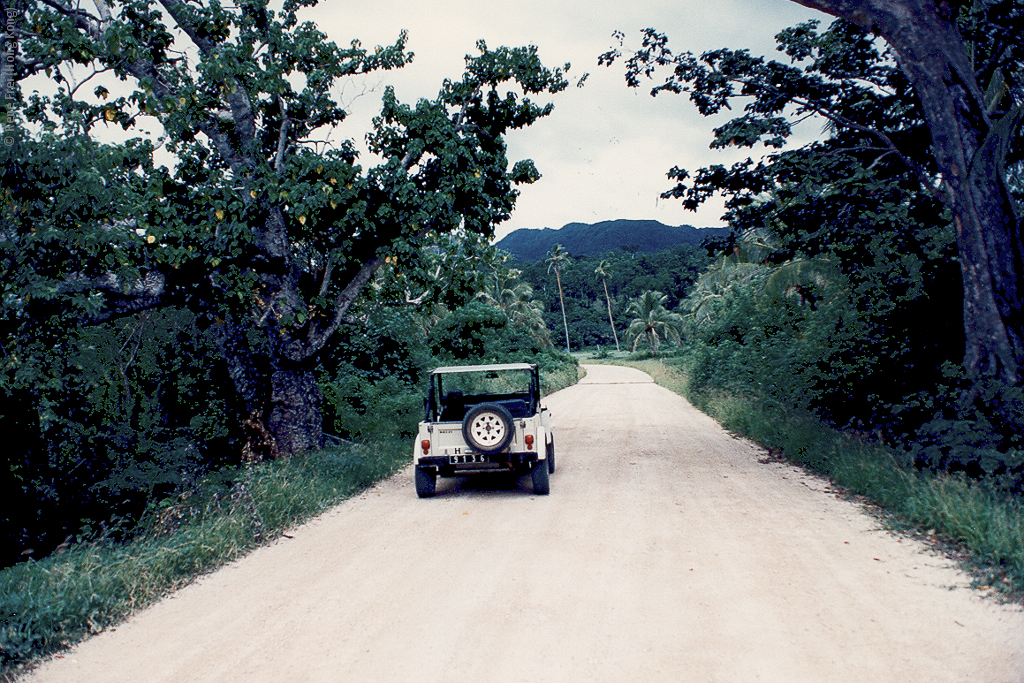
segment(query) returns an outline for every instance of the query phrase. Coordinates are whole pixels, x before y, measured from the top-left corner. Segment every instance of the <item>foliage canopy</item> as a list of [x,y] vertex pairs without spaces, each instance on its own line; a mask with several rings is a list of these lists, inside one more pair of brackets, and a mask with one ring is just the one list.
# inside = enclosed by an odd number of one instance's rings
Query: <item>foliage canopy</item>
[[[461,79],[444,81],[436,98],[404,105],[388,87],[367,142],[382,162],[364,169],[350,140],[327,145],[320,138],[347,113],[331,96],[334,85],[351,76],[401,67],[411,59],[403,32],[392,46],[365,49],[358,41],[339,47],[299,14],[314,3],[287,0],[279,10],[260,0],[230,7],[214,2],[201,7],[175,0],[94,1],[92,10],[58,2],[5,7],[22,29],[14,37],[24,58],[15,78],[45,72],[57,83],[57,94],[18,101],[18,149],[8,148],[6,188],[3,216],[4,257],[22,273],[21,282],[5,282],[5,317],[12,344],[31,343],[13,332],[36,321],[50,321],[55,331],[172,305],[189,310],[215,330],[216,347],[249,417],[267,426],[270,452],[286,454],[322,445],[315,365],[362,290],[389,256],[401,259],[416,252],[421,242],[459,229],[486,237],[511,213],[520,185],[540,177],[529,160],[509,164],[503,135],[546,116],[552,108],[531,98],[565,88],[564,68],[547,70],[532,47],[491,49],[481,40]],[[152,141],[133,141],[121,146],[100,145],[89,138],[97,125],[121,125],[129,134],[141,118],[154,117],[161,128],[163,149],[175,156],[174,168],[154,164]],[[116,97],[103,85],[85,94],[84,79],[66,75],[70,64],[117,76],[132,92]],[[54,141],[67,138],[88,151],[53,162]],[[41,33],[27,28],[41,24],[58,29]],[[66,193],[57,191],[68,178],[75,179]],[[93,171],[83,155],[99,159]]]
[[[779,48],[791,61],[790,65],[753,56],[743,50],[716,50],[700,55],[672,53],[666,37],[653,29],[645,30],[641,48],[625,57],[627,83],[632,86],[667,72],[651,93],[686,93],[705,116],[744,102],[742,114],[716,129],[712,147],[764,145],[780,149],[792,134],[794,122],[813,116],[825,119],[828,138],[799,149],[774,153],[764,162],[707,167],[694,174],[676,167],[670,173],[679,183],[664,196],[681,198],[691,209],[719,191],[726,196],[730,219],[776,229],[775,219],[786,221],[780,235],[794,228],[794,210],[817,204],[825,215],[834,207],[841,227],[853,216],[862,223],[858,229],[887,230],[892,226],[954,223],[958,257],[962,271],[966,368],[1015,383],[1024,352],[1018,279],[1024,262],[1013,180],[1023,156],[1016,131],[1022,101],[1019,78],[1022,56],[1009,36],[1022,19],[1019,2],[956,3],[952,13],[907,2],[887,3],[866,0],[802,3],[844,18],[820,32],[815,21],[779,33]],[[835,222],[825,219],[806,226],[812,240],[830,237]],[[612,49],[600,59],[610,65],[624,56],[622,49]],[[856,208],[846,199],[851,189],[869,202]],[[949,213],[939,218],[939,205]]]

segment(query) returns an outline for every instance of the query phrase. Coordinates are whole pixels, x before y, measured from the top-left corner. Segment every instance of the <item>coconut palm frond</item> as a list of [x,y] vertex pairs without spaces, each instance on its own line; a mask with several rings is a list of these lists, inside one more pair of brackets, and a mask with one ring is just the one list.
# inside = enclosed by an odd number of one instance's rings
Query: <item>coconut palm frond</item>
[[641,341],[645,342],[654,354],[658,354],[662,340],[679,343],[684,321],[682,316],[666,309],[664,305],[668,298],[666,294],[650,290],[631,300],[626,311],[635,316],[626,333],[627,342],[631,342],[633,352],[637,349]]

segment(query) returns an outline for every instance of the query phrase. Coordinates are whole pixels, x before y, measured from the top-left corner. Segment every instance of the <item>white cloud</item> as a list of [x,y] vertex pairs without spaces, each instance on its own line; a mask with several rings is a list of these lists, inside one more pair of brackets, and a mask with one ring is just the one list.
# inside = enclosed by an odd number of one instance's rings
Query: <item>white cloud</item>
[[[667,95],[651,98],[646,88],[635,92],[625,86],[622,66],[597,67],[597,57],[613,45],[612,32],[620,29],[636,45],[642,29],[650,26],[668,35],[673,51],[698,53],[723,47],[746,48],[765,55],[774,53],[774,35],[781,29],[820,15],[787,0],[720,0],[710,3],[693,0],[657,0],[639,5],[610,0],[557,2],[549,0],[423,2],[419,0],[377,0],[373,3],[324,0],[311,15],[334,41],[344,44],[357,37],[366,45],[392,43],[401,29],[409,30],[409,48],[417,55],[413,64],[385,78],[404,102],[435,95],[443,77],[458,78],[466,53],[475,53],[475,40],[483,38],[489,46],[535,44],[549,68],[571,61],[573,81],[587,71],[591,74],[584,88],[572,88],[554,97],[555,112],[529,129],[508,135],[511,160],[531,157],[544,177],[536,184],[524,187],[512,220],[499,227],[499,235],[521,227],[559,227],[571,221],[591,222],[616,218],[655,219],[669,224],[720,225],[721,202],[711,202],[697,213],[684,211],[677,200],[660,200],[658,195],[672,186],[665,174],[673,166],[694,169],[713,163],[730,164],[751,152],[708,150],[713,122],[701,117],[685,97]],[[376,93],[354,102],[352,123],[345,134],[360,138],[380,96]]]

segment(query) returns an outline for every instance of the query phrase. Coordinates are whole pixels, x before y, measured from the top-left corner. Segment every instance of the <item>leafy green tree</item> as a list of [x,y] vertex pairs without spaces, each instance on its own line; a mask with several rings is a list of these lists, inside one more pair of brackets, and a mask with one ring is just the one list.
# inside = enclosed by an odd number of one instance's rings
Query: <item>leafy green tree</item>
[[[33,164],[42,165],[53,139],[80,139],[98,124],[123,126],[129,132],[138,120],[151,116],[162,127],[164,148],[177,159],[173,170],[154,166],[145,143],[134,144],[139,157],[123,182],[99,172],[86,201],[111,210],[76,218],[68,205],[54,204],[48,184],[17,163],[5,181],[25,195],[4,199],[2,233],[12,261],[35,264],[23,282],[5,289],[6,337],[31,322],[50,318],[76,296],[75,316],[60,315],[63,324],[88,324],[171,305],[189,308],[207,324],[247,414],[273,436],[272,452],[288,454],[323,444],[317,362],[363,289],[392,253],[415,249],[424,236],[461,230],[486,236],[511,213],[520,185],[540,177],[530,161],[508,164],[504,134],[533,123],[552,110],[530,98],[565,88],[564,69],[546,70],[533,48],[488,48],[482,41],[460,80],[446,80],[436,98],[410,106],[399,102],[390,87],[366,140],[383,162],[364,170],[350,141],[324,145],[323,133],[347,114],[330,96],[331,88],[347,77],[400,67],[410,60],[404,32],[394,45],[367,50],[356,41],[344,48],[329,41],[312,23],[299,21],[298,11],[314,3],[288,0],[276,11],[263,0],[248,0],[236,6],[188,4],[180,0],[93,1],[93,8],[58,0],[3,7],[18,27],[19,75],[47,72],[57,82],[57,95],[19,101],[22,117],[55,132],[38,139]],[[102,86],[82,92],[87,76],[70,83],[62,71],[69,63],[112,74],[128,84],[131,93],[116,97]],[[89,258],[68,259],[62,255],[83,251],[82,241]],[[91,177],[88,164],[70,175]]]
[[[930,201],[943,203],[954,225],[963,287],[964,366],[1015,383],[1024,354],[1024,318],[1018,284],[1023,266],[1020,225],[1005,170],[1020,162],[1021,148],[1016,131],[1021,109],[1019,24],[1023,9],[1014,1],[926,5],[908,0],[892,3],[875,0],[795,0],[845,19],[819,34],[814,21],[779,34],[781,50],[803,67],[755,58],[745,51],[719,50],[698,56],[670,52],[665,36],[648,29],[641,49],[627,57],[627,80],[633,87],[665,66],[672,72],[652,92],[687,93],[703,115],[734,108],[736,98],[749,98],[744,114],[716,129],[714,146],[781,146],[791,133],[792,122],[814,114],[828,120],[831,137],[796,154],[779,153],[767,164],[741,163],[728,170],[719,166],[701,170],[690,185],[685,169],[670,172],[680,183],[665,195],[681,197],[691,209],[719,190],[734,197],[732,212],[744,211],[759,193],[770,191],[778,181],[814,193],[808,198],[822,202],[842,195],[831,179],[857,180],[861,196],[869,190],[890,193],[900,185],[911,200],[877,201],[859,213],[866,218],[873,212],[883,225],[897,216],[914,221],[914,211]],[[880,53],[872,32],[880,33],[890,46]],[[611,64],[623,54],[615,49],[601,58]],[[805,178],[793,183],[795,171]]]
[[392,306],[417,308],[441,305],[449,309],[458,308],[473,298],[485,284],[488,274],[496,268],[502,257],[486,236],[460,228],[451,233],[426,235],[418,244],[400,244],[386,257],[356,306],[361,311],[380,306]]
[[[847,398],[843,404],[831,402],[826,415],[843,425],[850,420],[892,424],[892,405],[938,381],[938,368],[948,359],[963,355],[963,323],[949,314],[949,302],[962,298],[954,232],[941,201],[921,179],[934,171],[926,155],[920,155],[928,136],[925,120],[916,114],[914,93],[882,44],[850,23],[836,22],[821,34],[812,23],[789,29],[778,35],[781,51],[798,56],[796,67],[766,61],[741,51],[719,50],[697,59],[694,74],[722,84],[720,91],[698,87],[691,97],[702,104],[750,93],[748,112],[716,129],[714,146],[784,142],[791,122],[777,108],[794,98],[812,98],[818,107],[840,120],[859,121],[858,127],[833,125],[824,139],[805,146],[773,153],[763,160],[700,169],[691,179],[686,171],[675,169],[679,184],[668,193],[692,208],[719,191],[725,196],[728,220],[738,234],[766,230],[775,240],[765,258],[771,264],[830,261],[849,282],[849,304],[833,305],[814,329],[832,330],[829,316],[842,314],[850,324],[818,337],[836,348],[826,361],[812,353],[794,355],[827,370],[817,375],[823,400],[841,390]],[[734,341],[744,339],[749,327],[738,304],[718,302],[735,333],[727,336]],[[883,147],[864,129],[873,127],[899,143],[902,155]],[[760,293],[749,291],[749,305],[754,306]],[[806,316],[807,311],[793,311],[795,318]]]
[[[1021,380],[1024,363],[1024,294],[1020,289],[1024,271],[1024,244],[1021,221],[1007,177],[1007,162],[1020,161],[1019,126],[1024,117],[1024,84],[1021,80],[1024,52],[1020,37],[1024,6],[1017,0],[964,0],[928,4],[913,0],[793,0],[798,3],[851,22],[883,38],[892,47],[900,69],[912,86],[930,133],[930,153],[942,185],[942,199],[954,217],[964,290],[963,313],[967,344],[963,361],[967,369],[1014,384]],[[899,145],[890,143],[885,146],[898,151]]]
[[554,270],[556,277],[557,284],[565,334],[566,352],[571,354],[568,326],[566,319],[565,302],[562,289],[561,274],[561,270],[566,264],[571,263],[571,257],[560,244],[556,244],[552,248],[547,257],[548,271]]
[[603,259],[593,273],[602,281],[608,310],[609,322],[611,327],[616,346],[616,350],[620,351],[619,341],[612,312],[611,299],[608,290],[607,281],[610,276],[611,267],[608,259]]
[[683,323],[682,317],[677,313],[670,312],[664,305],[668,299],[668,295],[655,291],[648,291],[629,302],[626,313],[635,316],[626,333],[626,339],[632,341],[632,349],[634,353],[641,342],[645,343],[654,355],[658,354],[662,340],[680,343]]
[[434,358],[446,363],[455,362],[520,362],[532,360],[538,362],[543,358],[553,358],[562,363],[570,359],[560,352],[555,352],[548,340],[542,340],[526,331],[522,325],[512,323],[507,315],[499,308],[479,300],[475,300],[452,311],[435,325],[428,340]]

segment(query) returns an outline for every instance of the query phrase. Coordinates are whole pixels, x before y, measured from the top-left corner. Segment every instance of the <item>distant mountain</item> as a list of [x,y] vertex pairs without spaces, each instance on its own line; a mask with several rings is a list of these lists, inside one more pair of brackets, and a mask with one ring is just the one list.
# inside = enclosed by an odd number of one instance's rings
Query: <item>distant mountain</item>
[[570,223],[557,230],[548,228],[540,229],[517,229],[496,243],[497,247],[509,252],[518,260],[524,262],[533,262],[543,259],[555,244],[560,244],[572,255],[598,256],[613,250],[623,250],[643,252],[653,252],[667,249],[680,244],[698,245],[703,238],[710,237],[728,236],[729,228],[696,228],[690,225],[678,226],[669,226],[653,220],[611,220],[592,224]]

